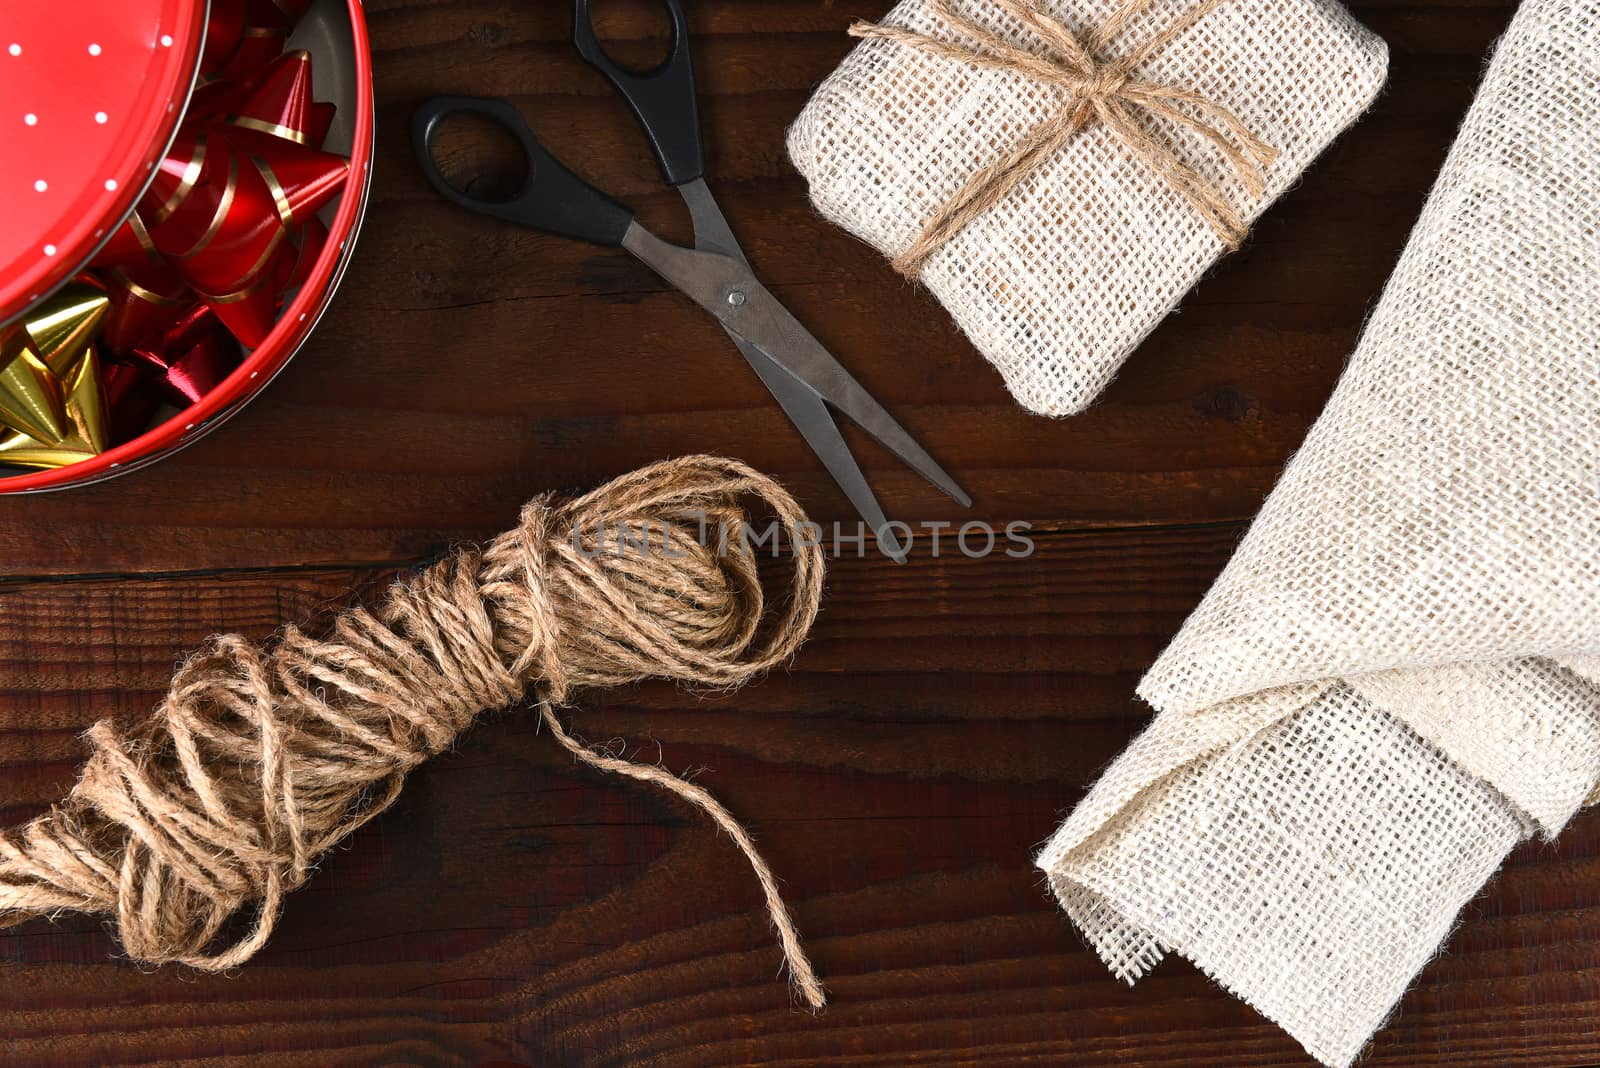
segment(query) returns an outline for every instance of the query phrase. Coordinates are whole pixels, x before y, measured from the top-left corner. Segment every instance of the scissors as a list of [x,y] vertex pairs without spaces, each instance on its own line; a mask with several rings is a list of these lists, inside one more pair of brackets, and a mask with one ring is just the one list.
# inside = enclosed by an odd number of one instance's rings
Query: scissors
[[[673,28],[671,51],[656,68],[639,74],[619,66],[608,56],[593,29],[590,0],[575,0],[574,43],[582,58],[600,71],[626,100],[647,137],[665,181],[677,189],[692,215],[695,242],[692,248],[666,242],[639,224],[633,211],[581,179],[543,148],[518,111],[506,100],[443,95],[425,101],[413,115],[412,137],[422,171],[440,194],[465,209],[538,230],[627,250],[717,319],[867,524],[888,556],[903,563],[906,554],[836,424],[832,409],[845,415],[939,489],[967,508],[971,499],[910,435],[757,279],[705,181],[698,104],[689,47],[687,21],[679,0],[663,0]],[[507,200],[482,200],[459,191],[443,175],[433,155],[433,140],[442,121],[465,113],[491,120],[519,139],[529,170],[520,190]]]

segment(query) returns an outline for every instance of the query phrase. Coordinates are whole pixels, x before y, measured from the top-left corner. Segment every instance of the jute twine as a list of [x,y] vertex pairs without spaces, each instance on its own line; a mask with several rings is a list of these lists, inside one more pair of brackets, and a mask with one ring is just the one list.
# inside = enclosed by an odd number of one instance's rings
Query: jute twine
[[[587,747],[566,732],[552,711],[578,689],[663,677],[702,687],[732,688],[789,659],[804,639],[818,611],[823,575],[821,550],[796,538],[791,588],[777,619],[764,626],[765,602],[753,548],[741,538],[715,536],[748,520],[740,500],[753,498],[790,531],[807,521],[794,499],[772,480],[733,460],[691,457],[645,467],[572,501],[539,498],[525,507],[519,525],[482,549],[466,548],[392,587],[380,606],[344,610],[320,640],[291,625],[265,646],[224,635],[181,667],[153,716],[129,730],[101,720],[87,732],[94,750],[69,796],[46,814],[0,835],[0,926],[65,909],[109,914],[130,957],[221,971],[246,961],[264,944],[276,923],[283,895],[305,882],[319,856],[393,803],[411,769],[447,747],[484,711],[505,707],[533,693],[544,725],[564,748],[591,767],[658,785],[705,811],[732,837],[757,874],[795,986],[808,1004],[819,1009],[826,1000],[769,869],[746,832],[709,793],[658,766],[635,764]],[[254,918],[236,941],[223,938],[225,922],[253,905]],[[651,531],[647,546],[617,539],[618,530]]]
[[1198,133],[1220,153],[1251,197],[1264,195],[1265,170],[1277,159],[1278,151],[1253,134],[1235,114],[1201,93],[1140,80],[1132,72],[1195,25],[1225,0],[1205,0],[1121,57],[1102,59],[1100,53],[1131,21],[1151,8],[1157,0],[1126,0],[1107,21],[1082,39],[1070,27],[1041,10],[1035,0],[992,0],[997,8],[1030,29],[1048,49],[1045,55],[1031,51],[999,35],[955,9],[952,0],[929,0],[933,13],[972,43],[950,41],[898,26],[856,22],[848,31],[857,38],[890,40],[943,57],[985,68],[1016,72],[1064,91],[1064,109],[1039,123],[1005,155],[978,170],[929,220],[913,244],[892,263],[906,277],[915,277],[928,257],[1009,193],[1077,133],[1097,119],[1194,208],[1231,250],[1240,244],[1248,230],[1242,217],[1223,193],[1142,127],[1131,111],[1136,108]]

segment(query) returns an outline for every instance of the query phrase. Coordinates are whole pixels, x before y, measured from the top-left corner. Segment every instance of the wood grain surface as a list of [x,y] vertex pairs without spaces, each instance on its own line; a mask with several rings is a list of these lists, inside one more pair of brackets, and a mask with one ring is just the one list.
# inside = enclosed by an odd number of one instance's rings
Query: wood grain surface
[[[834,999],[819,1018],[792,1005],[749,869],[703,818],[653,791],[579,769],[520,711],[492,716],[413,778],[397,806],[324,861],[260,956],[228,977],[130,965],[98,921],[70,914],[0,933],[0,1062],[9,1065],[1001,1065],[1308,1065],[1291,1039],[1176,960],[1130,991],[1110,978],[1047,898],[1030,854],[1147,717],[1132,686],[1216,573],[1328,393],[1414,219],[1511,5],[1505,0],[1361,0],[1355,10],[1394,50],[1388,92],[1134,356],[1100,405],[1066,422],[1026,415],[930,298],[902,282],[876,254],[814,216],[781,147],[784,127],[849,46],[845,25],[886,11],[887,0],[690,0],[713,186],[763,278],[974,493],[974,518],[1035,523],[1033,558],[838,560],[814,638],[788,672],[715,700],[652,685],[593,695],[571,714],[575,730],[690,769],[759,835]],[[65,791],[85,750],[78,734],[98,717],[143,715],[180,659],[217,629],[264,636],[284,622],[313,617],[454,541],[495,533],[538,491],[586,486],[655,458],[701,450],[735,455],[784,479],[820,521],[855,518],[718,328],[624,254],[515,231],[457,212],[430,193],[413,165],[405,125],[414,104],[439,91],[510,96],[558,152],[671,235],[687,227],[621,103],[571,49],[564,2],[370,0],[379,118],[374,200],[348,277],[314,339],[278,381],[227,428],[156,468],[95,488],[0,503],[0,814],[10,823],[36,814]],[[1600,818],[1584,816],[1555,844],[1525,847],[1481,895],[1370,1052],[1372,1065],[1567,1066],[1600,1063]],[[873,444],[859,450],[891,516],[952,520],[960,513]],[[661,47],[657,15],[631,0],[603,12],[602,31],[637,62]]]

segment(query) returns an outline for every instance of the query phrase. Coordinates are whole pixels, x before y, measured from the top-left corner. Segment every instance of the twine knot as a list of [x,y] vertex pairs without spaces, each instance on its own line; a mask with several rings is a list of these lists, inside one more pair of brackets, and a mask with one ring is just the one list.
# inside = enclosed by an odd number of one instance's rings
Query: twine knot
[[1122,94],[1130,80],[1129,76],[1118,67],[1105,65],[1099,67],[1086,79],[1075,80],[1070,87],[1071,94],[1088,105],[1102,104]]
[[1259,198],[1265,191],[1265,172],[1276,160],[1279,152],[1256,136],[1229,110],[1197,91],[1165,86],[1134,77],[1134,70],[1200,21],[1225,0],[1204,0],[1130,53],[1111,59],[1100,58],[1105,47],[1133,18],[1150,8],[1156,0],[1126,0],[1106,22],[1082,39],[1062,21],[1044,12],[1035,0],[994,0],[995,6],[1030,30],[1046,47],[1042,54],[1016,44],[955,9],[952,0],[927,0],[932,13],[971,43],[955,42],[899,26],[857,22],[848,29],[852,37],[894,41],[942,57],[985,68],[1013,72],[1062,89],[1068,106],[1037,124],[1005,156],[979,169],[928,221],[910,247],[892,261],[897,271],[914,278],[932,254],[1006,195],[1092,121],[1099,121],[1194,208],[1230,250],[1238,247],[1248,230],[1241,215],[1224,194],[1134,119],[1133,108],[1195,132],[1219,152],[1250,197]]
[[[758,876],[795,985],[813,1008],[826,1000],[772,876],[746,832],[708,792],[655,765],[635,764],[574,740],[553,713],[577,689],[662,677],[701,687],[732,688],[793,656],[815,620],[823,577],[822,552],[812,540],[795,540],[791,588],[776,619],[769,620],[753,547],[741,537],[718,536],[748,521],[742,502],[753,497],[790,532],[807,523],[796,501],[773,481],[736,461],[691,456],[640,469],[573,501],[543,497],[524,507],[519,524],[483,549],[465,548],[391,587],[380,606],[342,611],[326,637],[313,638],[291,624],[265,646],[228,634],[180,667],[154,715],[125,731],[104,720],[87,731],[92,752],[68,798],[42,817],[0,834],[0,926],[64,909],[110,914],[130,957],[220,971],[244,962],[263,945],[275,925],[283,894],[303,884],[320,855],[393,803],[412,768],[450,745],[479,715],[534,695],[542,721],[561,745],[591,767],[657,784],[704,810],[734,839]],[[254,918],[242,935],[227,923],[253,904]]]

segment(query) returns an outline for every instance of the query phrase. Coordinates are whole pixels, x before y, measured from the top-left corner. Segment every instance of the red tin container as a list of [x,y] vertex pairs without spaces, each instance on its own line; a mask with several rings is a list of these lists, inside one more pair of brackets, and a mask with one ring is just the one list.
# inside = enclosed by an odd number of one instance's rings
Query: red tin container
[[[91,29],[61,16],[58,4],[25,2],[0,12],[0,127],[16,126],[4,139],[9,159],[0,166],[0,325],[18,317],[85,266],[130,212],[153,177],[183,118],[200,62],[208,13],[206,0],[123,0],[97,6]],[[124,444],[68,467],[0,476],[0,494],[53,490],[97,482],[154,463],[213,430],[258,393],[292,359],[326,308],[347,265],[370,191],[373,134],[373,95],[369,42],[360,0],[316,0],[289,37],[288,46],[311,53],[317,99],[333,102],[338,110],[325,147],[350,159],[348,178],[339,198],[318,212],[330,235],[300,288],[285,305],[270,333],[227,378],[192,406]]]

